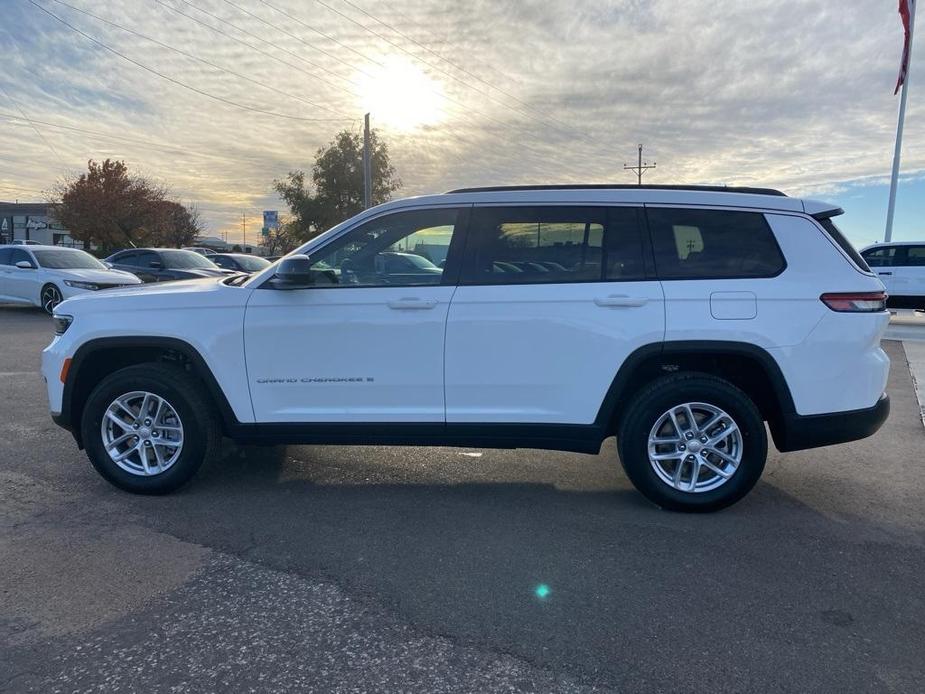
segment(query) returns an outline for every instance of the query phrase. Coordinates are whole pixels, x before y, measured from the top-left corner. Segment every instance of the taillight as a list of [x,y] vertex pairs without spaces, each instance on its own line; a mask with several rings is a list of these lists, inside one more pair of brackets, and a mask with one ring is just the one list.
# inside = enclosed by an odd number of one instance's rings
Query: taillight
[[885,311],[887,295],[884,291],[877,292],[853,293],[824,293],[820,298],[827,307],[836,312],[855,312],[859,313],[880,312]]

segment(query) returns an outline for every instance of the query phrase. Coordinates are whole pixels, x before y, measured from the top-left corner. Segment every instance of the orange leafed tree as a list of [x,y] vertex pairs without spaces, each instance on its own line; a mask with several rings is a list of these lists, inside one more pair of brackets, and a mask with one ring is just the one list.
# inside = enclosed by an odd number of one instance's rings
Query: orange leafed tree
[[197,212],[169,199],[164,188],[141,176],[130,174],[124,162],[107,159],[100,163],[90,160],[87,172],[60,182],[55,192],[55,216],[74,239],[106,250],[153,245],[183,246],[191,244],[201,230]]

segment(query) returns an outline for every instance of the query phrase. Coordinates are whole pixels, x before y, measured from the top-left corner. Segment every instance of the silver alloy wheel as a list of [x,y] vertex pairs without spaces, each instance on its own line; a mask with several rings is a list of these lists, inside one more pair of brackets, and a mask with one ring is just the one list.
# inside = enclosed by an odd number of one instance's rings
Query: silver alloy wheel
[[650,431],[648,442],[648,457],[652,467],[661,480],[673,488],[683,492],[698,493],[710,491],[719,487],[728,481],[739,467],[743,453],[743,439],[741,431],[731,416],[716,406],[699,402],[678,404],[661,415]]
[[52,285],[48,285],[42,289],[41,300],[42,307],[48,314],[52,314],[56,306],[63,300],[60,292],[56,286]]
[[102,439],[106,452],[114,463],[127,472],[140,476],[150,476],[160,474],[169,469],[178,459],[182,450],[184,437],[182,423],[175,409],[166,399],[147,391],[133,391],[118,397],[109,405],[104,414],[101,426]]

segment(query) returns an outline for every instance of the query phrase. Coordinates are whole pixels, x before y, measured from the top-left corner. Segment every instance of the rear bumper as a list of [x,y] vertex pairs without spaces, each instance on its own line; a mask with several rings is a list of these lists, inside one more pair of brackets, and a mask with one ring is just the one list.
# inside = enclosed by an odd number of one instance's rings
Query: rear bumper
[[772,428],[775,445],[779,451],[784,452],[807,449],[858,440],[872,435],[878,431],[889,415],[890,409],[890,400],[888,394],[884,393],[873,407],[843,412],[800,416],[795,414],[785,416],[777,426]]
[[925,296],[905,295],[898,295],[890,294],[887,299],[887,308],[904,309],[912,309],[925,310]]

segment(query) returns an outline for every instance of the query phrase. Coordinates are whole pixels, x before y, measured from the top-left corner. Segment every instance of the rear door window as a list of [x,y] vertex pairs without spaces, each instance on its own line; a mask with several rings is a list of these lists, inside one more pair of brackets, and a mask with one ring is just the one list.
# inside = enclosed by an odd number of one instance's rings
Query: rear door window
[[774,277],[785,269],[786,263],[765,217],[762,213],[688,208],[647,208],[646,212],[653,245],[657,273],[660,279],[720,279]]
[[867,250],[861,254],[869,267],[891,267],[895,265],[897,247],[893,246],[885,246]]
[[907,252],[906,265],[917,267],[925,267],[925,245],[920,246],[907,246]]
[[540,284],[636,280],[644,278],[644,271],[637,208],[546,206],[476,207],[471,217],[467,262],[461,281],[466,284]]
[[148,251],[138,253],[133,262],[133,265],[138,267],[147,268],[152,267],[152,263],[156,263],[160,261],[160,259],[156,253]]

